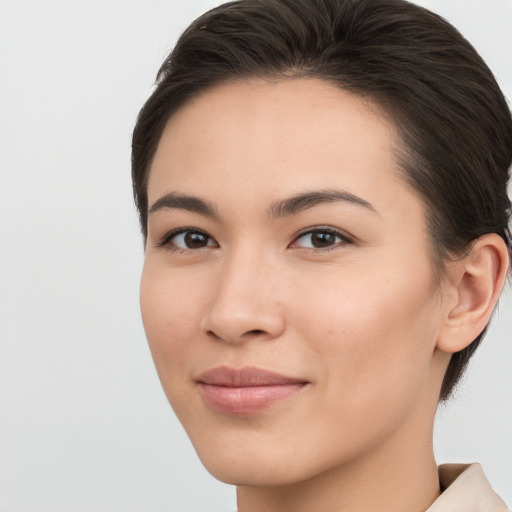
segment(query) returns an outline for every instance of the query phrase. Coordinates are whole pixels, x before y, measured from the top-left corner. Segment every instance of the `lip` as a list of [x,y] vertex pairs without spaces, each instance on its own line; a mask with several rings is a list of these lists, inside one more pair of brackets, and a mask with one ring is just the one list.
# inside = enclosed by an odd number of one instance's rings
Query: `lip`
[[286,376],[270,371],[253,367],[246,367],[239,369],[224,366],[220,366],[202,373],[196,380],[202,395],[208,405],[219,412],[244,415],[257,413],[263,411],[271,406],[296,394],[309,383],[304,380]]

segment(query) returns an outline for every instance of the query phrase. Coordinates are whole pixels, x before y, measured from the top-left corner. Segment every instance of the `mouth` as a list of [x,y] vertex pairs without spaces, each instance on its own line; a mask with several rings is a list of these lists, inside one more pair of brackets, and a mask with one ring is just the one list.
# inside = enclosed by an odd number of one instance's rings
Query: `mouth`
[[210,407],[222,413],[244,415],[253,414],[263,411],[273,405],[294,395],[303,389],[309,383],[304,380],[282,375],[266,370],[253,367],[246,367],[237,369],[224,366],[220,366],[207,371],[202,374],[196,379],[203,398]]

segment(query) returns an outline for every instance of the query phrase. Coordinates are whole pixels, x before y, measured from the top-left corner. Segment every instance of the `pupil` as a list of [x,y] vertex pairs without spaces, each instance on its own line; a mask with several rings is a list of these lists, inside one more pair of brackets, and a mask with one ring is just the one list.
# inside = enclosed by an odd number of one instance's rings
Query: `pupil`
[[312,240],[313,246],[318,248],[332,245],[335,241],[335,235],[331,233],[322,232],[318,232],[312,234]]
[[188,248],[199,248],[203,247],[207,245],[207,238],[204,234],[198,233],[190,232],[185,235],[185,243]]

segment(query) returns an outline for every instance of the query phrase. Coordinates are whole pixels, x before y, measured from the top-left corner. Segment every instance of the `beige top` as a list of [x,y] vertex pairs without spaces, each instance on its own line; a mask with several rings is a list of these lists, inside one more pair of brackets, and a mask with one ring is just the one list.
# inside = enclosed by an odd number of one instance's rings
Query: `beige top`
[[472,464],[444,464],[439,467],[439,477],[441,489],[445,491],[441,495],[426,512],[509,512],[507,506],[493,490],[485,476],[481,466],[477,463]]

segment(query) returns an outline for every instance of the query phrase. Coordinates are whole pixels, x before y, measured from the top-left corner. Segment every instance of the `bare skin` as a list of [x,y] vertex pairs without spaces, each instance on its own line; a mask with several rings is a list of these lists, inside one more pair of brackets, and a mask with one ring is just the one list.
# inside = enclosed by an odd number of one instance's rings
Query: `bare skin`
[[[306,512],[425,511],[440,493],[432,445],[432,429],[442,379],[451,354],[469,344],[485,326],[505,278],[507,254],[498,236],[485,235],[468,257],[448,266],[442,281],[435,280],[429,255],[430,248],[423,203],[402,181],[394,153],[400,143],[394,129],[378,108],[323,81],[301,79],[277,82],[251,81],[214,88],[190,102],[171,118],[163,134],[152,165],[148,188],[150,209],[146,258],[141,287],[141,306],[146,333],[163,388],[207,469],[218,479],[238,486],[238,512]],[[216,368],[263,369],[297,381],[289,394],[253,410],[254,401],[212,401],[202,375]]]

